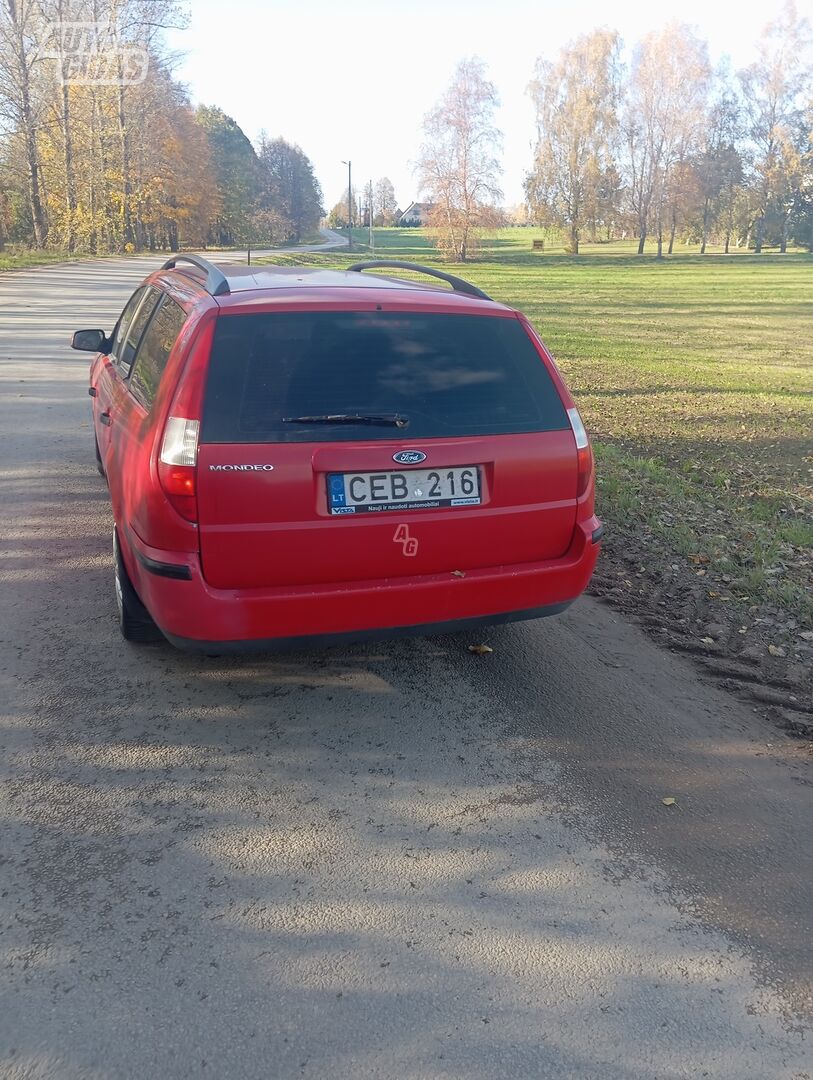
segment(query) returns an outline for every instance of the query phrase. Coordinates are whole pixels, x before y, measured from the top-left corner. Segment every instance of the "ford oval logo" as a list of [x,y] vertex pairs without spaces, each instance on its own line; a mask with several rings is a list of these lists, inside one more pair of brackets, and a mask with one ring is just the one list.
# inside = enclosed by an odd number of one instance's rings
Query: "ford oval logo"
[[409,450],[396,453],[393,456],[393,460],[398,463],[405,464],[417,464],[426,460],[427,455],[421,451],[415,450]]

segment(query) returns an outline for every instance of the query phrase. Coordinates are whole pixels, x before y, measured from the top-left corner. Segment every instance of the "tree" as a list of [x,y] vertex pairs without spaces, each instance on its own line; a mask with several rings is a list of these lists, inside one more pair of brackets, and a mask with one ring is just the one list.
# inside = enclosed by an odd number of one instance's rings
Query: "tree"
[[496,155],[501,145],[502,134],[494,125],[493,117],[498,101],[495,86],[486,78],[484,62],[476,57],[459,62],[451,83],[439,102],[426,116],[424,122],[424,140],[419,157],[418,170],[422,186],[435,205],[430,216],[430,226],[437,231],[439,247],[454,261],[465,261],[470,255],[478,232],[493,227],[496,200],[502,196],[498,186],[499,163]]
[[238,125],[217,108],[192,110],[186,90],[173,76],[174,57],[164,50],[162,32],[180,21],[175,0],[0,0],[0,248],[7,240],[95,252],[200,246],[209,241],[229,243],[292,239],[316,226],[321,210],[321,194],[309,161],[299,148],[278,140],[268,144],[264,166]]
[[[63,35],[58,32],[51,36],[57,53],[56,60],[60,88],[57,102],[51,102],[51,111],[56,113],[62,143],[61,154],[64,170],[64,246],[72,252],[75,242],[77,200],[70,97],[70,89],[68,81],[68,59],[65,54]],[[76,15],[76,5],[70,0],[40,0],[40,13],[45,24],[60,26]]]
[[627,215],[623,208],[624,182],[618,165],[612,165],[603,171],[598,188],[596,202],[589,219],[590,239],[597,240],[600,226],[607,241],[620,232],[625,231],[628,226]]
[[741,72],[740,77],[753,157],[749,180],[757,204],[754,228],[754,250],[761,253],[767,223],[772,215],[779,221],[780,243],[785,251],[789,217],[800,196],[802,177],[801,161],[805,139],[804,107],[813,74],[810,57],[811,31],[809,22],[798,15],[794,1],[787,0],[779,19],[767,27],[762,39],[764,50],[759,60]]
[[392,226],[395,221],[395,215],[397,208],[394,186],[388,177],[383,177],[376,182],[373,194],[374,224],[380,226]]
[[780,252],[786,254],[792,219],[801,210],[805,180],[805,152],[800,120],[793,128],[781,134],[779,142],[780,151],[779,156],[780,165],[774,185],[774,201],[779,237]]
[[262,176],[259,160],[250,141],[236,122],[217,107],[200,106],[195,117],[206,134],[214,167],[221,210],[212,225],[211,241],[219,246],[252,241],[250,224],[260,207]]
[[798,232],[797,239],[808,247],[808,251],[813,253],[813,92],[805,116],[804,125],[807,133],[805,141],[805,149],[802,157],[803,171],[800,193],[799,206],[796,223]]
[[39,9],[34,0],[0,0],[0,107],[3,117],[3,126],[16,134],[21,145],[30,214],[36,247],[43,247],[47,239],[48,227],[41,182],[41,166],[37,135],[45,105],[41,75],[43,61],[39,44],[44,35]]
[[656,228],[659,257],[662,253],[664,225],[677,222],[676,186],[672,183],[672,173],[685,164],[692,154],[698,133],[702,127],[710,73],[705,43],[699,40],[687,26],[671,24],[662,31],[648,34],[635,51],[623,124],[630,207],[636,219],[639,239],[638,254],[643,253],[649,227]]
[[[328,213],[326,219],[327,226],[334,229],[343,229],[348,227],[348,195],[346,189],[344,193]],[[353,209],[355,227],[361,219],[359,209],[358,209],[362,199],[354,185],[350,196]]]
[[361,208],[361,213],[358,220],[361,226],[369,229],[374,223],[375,210],[374,209],[374,185],[371,179],[364,187],[363,204]]
[[[693,164],[693,168],[698,197],[698,209],[700,217],[701,254],[705,254],[710,230],[713,224],[728,214],[733,202],[733,189],[740,183],[742,175],[742,162],[737,147],[741,125],[739,103],[730,88],[723,83],[707,117]],[[730,226],[726,231],[726,253],[730,236]]]
[[347,228],[347,202],[346,198],[338,201],[326,215],[326,223],[329,228],[334,229]]
[[141,244],[151,249],[164,248],[177,252],[183,244],[206,245],[211,222],[219,215],[220,201],[210,147],[206,134],[196,119],[183,88],[173,82],[167,73],[155,72],[150,89],[157,92],[150,116],[150,138],[146,143],[138,142],[134,164],[135,191],[133,201],[134,222]]
[[[179,12],[175,0],[106,0],[106,22],[112,30],[117,47],[113,51],[116,81],[115,87],[116,129],[120,175],[120,232],[125,250],[132,250],[141,246],[142,236],[134,219],[133,200],[135,185],[132,161],[134,139],[144,139],[148,116],[140,110],[131,108],[131,99],[136,96],[142,103],[149,98],[149,88],[142,82],[130,83],[123,46],[133,44],[150,54],[153,66],[160,65],[162,58],[159,52],[161,31],[172,24]],[[100,14],[98,3],[94,3],[93,11],[98,23]]]
[[269,141],[263,134],[258,152],[262,182],[261,206],[266,212],[274,210],[280,222],[288,223],[282,240],[297,242],[304,236],[316,229],[323,212],[321,187],[315,177],[312,164],[301,148],[280,138]]
[[536,111],[537,139],[534,166],[525,183],[529,205],[541,224],[565,224],[570,229],[570,251],[577,255],[582,231],[587,221],[597,221],[603,179],[613,167],[613,146],[617,125],[618,74],[620,41],[616,32],[602,29],[580,37],[563,48],[554,63],[539,58],[529,90]]

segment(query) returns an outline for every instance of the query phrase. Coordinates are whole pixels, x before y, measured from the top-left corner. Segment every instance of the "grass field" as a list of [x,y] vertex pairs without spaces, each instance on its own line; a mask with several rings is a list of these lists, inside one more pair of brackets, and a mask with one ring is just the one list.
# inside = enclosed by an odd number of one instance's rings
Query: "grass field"
[[[0,272],[33,268],[62,262],[113,257],[117,258],[122,257],[122,253],[113,253],[91,254],[86,252],[78,253],[46,249],[27,249],[11,243],[5,250],[0,252]],[[211,258],[216,260],[219,254],[236,251],[244,254],[246,250],[245,246],[233,247],[219,248],[211,246],[208,250]],[[319,231],[315,231],[302,238],[300,243],[304,246],[323,242],[324,238]],[[158,255],[162,253],[168,256],[173,253],[168,250],[155,252],[141,251],[133,253],[136,257],[153,254]],[[184,246],[184,250],[190,250]]]
[[[701,256],[691,249],[664,259],[634,255],[634,242],[588,245],[578,257],[531,251],[531,241],[543,233],[532,229],[507,229],[484,242],[475,262],[451,270],[465,275],[495,298],[526,311],[557,358],[594,437],[599,465],[599,507],[610,526],[610,545],[626,549],[632,561],[657,560],[690,573],[711,598],[752,607],[751,615],[793,627],[813,620],[813,587],[810,558],[813,537],[813,257],[800,252]],[[443,265],[424,230],[375,230],[375,255]],[[346,254],[307,255],[309,263],[347,265]],[[357,256],[368,257],[366,230],[356,231]]]
[[0,253],[0,272],[11,270],[24,269],[67,261],[75,257],[67,253],[59,251],[20,249],[22,248],[10,247]]

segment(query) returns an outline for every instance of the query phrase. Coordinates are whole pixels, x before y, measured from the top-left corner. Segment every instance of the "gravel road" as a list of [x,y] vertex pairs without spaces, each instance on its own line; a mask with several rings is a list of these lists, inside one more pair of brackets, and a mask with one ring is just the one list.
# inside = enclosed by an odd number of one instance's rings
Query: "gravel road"
[[402,641],[266,658],[206,659],[161,646],[131,648],[116,635],[107,490],[94,468],[84,357],[65,347],[72,328],[110,326],[131,288],[158,260],[122,259],[72,264],[0,277],[0,1076],[6,1080],[180,1080],[197,1076],[228,1080],[555,1080],[791,1080],[813,1076],[811,785],[804,751],[601,605],[585,598],[561,618],[487,631],[491,655],[470,655],[471,636]]

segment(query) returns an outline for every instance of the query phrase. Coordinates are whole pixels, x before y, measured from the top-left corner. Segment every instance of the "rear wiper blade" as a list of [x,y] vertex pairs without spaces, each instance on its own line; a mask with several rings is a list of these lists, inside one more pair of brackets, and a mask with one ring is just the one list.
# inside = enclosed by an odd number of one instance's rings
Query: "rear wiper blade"
[[288,417],[282,419],[282,423],[287,423],[307,425],[324,424],[341,424],[377,426],[392,426],[404,429],[409,423],[409,418],[399,414],[366,415],[362,414],[333,414],[331,415],[319,415]]

